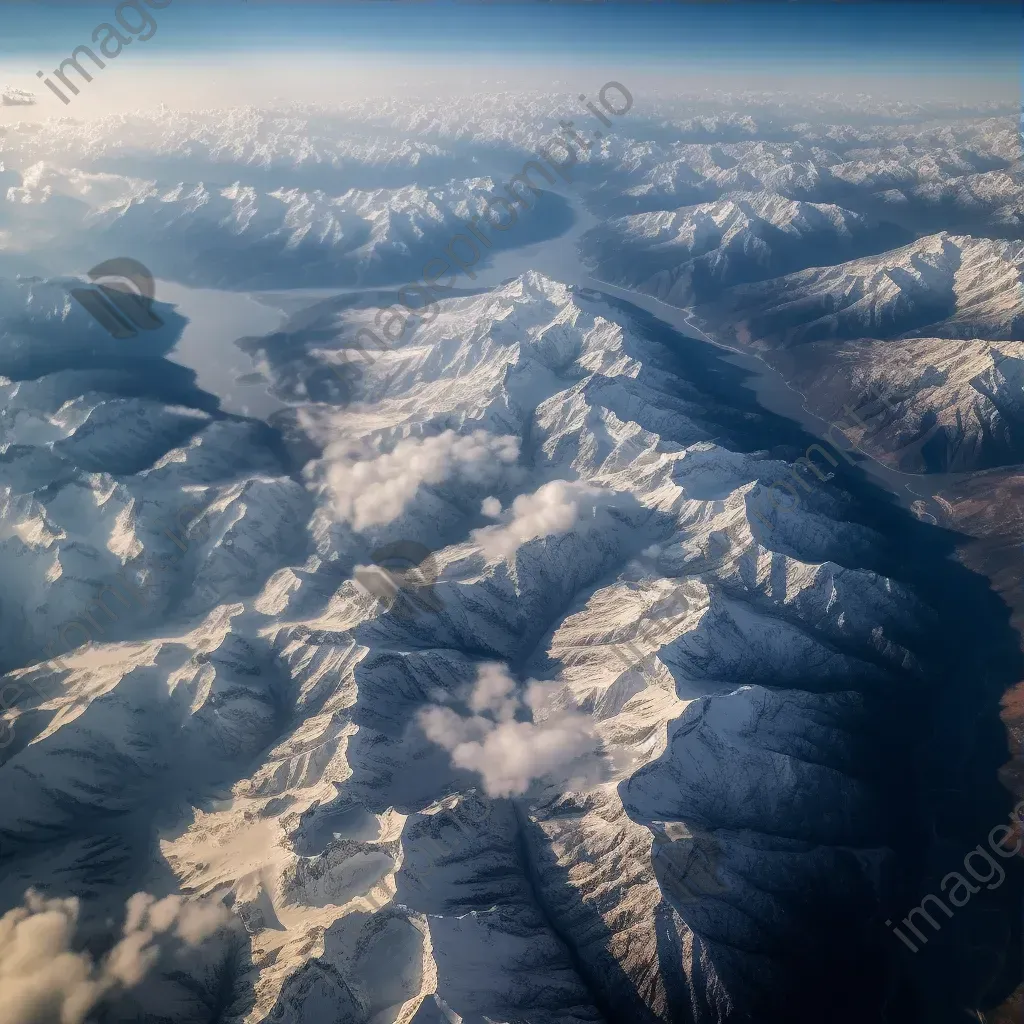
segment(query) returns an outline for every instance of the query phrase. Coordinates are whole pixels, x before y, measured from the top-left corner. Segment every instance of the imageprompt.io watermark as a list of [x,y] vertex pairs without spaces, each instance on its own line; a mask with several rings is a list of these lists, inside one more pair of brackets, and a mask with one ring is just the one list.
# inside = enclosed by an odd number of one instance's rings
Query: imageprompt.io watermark
[[[372,364],[379,354],[399,343],[415,317],[424,324],[431,324],[440,313],[437,292],[452,292],[460,270],[472,281],[478,276],[472,269],[481,260],[481,246],[492,249],[494,242],[480,231],[483,221],[495,232],[508,232],[519,220],[519,210],[534,210],[542,192],[541,179],[551,187],[557,184],[553,171],[567,184],[574,184],[569,172],[579,161],[579,154],[587,154],[604,135],[601,131],[592,131],[592,142],[568,120],[559,120],[562,135],[554,132],[541,144],[536,158],[527,160],[519,172],[511,177],[504,187],[507,197],[479,190],[485,204],[485,213],[473,215],[468,223],[462,222],[468,233],[455,233],[440,256],[433,256],[423,265],[421,279],[403,285],[397,292],[398,303],[378,309],[373,323],[388,341],[381,339],[368,327],[359,328],[352,340],[353,346],[339,350],[340,364],[329,363],[328,368],[341,385],[340,398],[347,401],[351,396],[354,382],[340,371],[351,374],[358,369],[348,353],[355,351],[366,366]],[[612,116],[621,116],[633,109],[634,97],[622,83],[609,80],[598,92],[599,104]],[[581,93],[578,100],[607,128],[612,128],[614,123]],[[564,158],[551,153],[556,148],[565,152]],[[455,243],[460,243],[466,255],[460,255]],[[610,100],[616,98],[622,101],[617,107]],[[534,195],[534,205],[530,204],[529,193]],[[508,218],[506,223],[501,223],[503,212]],[[366,346],[375,345],[375,354]],[[404,316],[398,304],[407,312]]]
[[[410,540],[399,540],[379,547],[370,553],[371,564],[356,565],[353,574],[353,582],[362,593],[380,602],[384,615],[400,622],[407,623],[422,616],[440,613],[445,606],[433,589],[439,572],[434,553],[424,545]],[[295,630],[296,637],[315,643],[328,642],[330,631],[301,626]]]
[[[108,60],[116,58],[125,48],[136,40],[144,42],[152,38],[158,28],[157,23],[147,8],[161,10],[169,6],[172,0],[145,0],[145,7],[141,0],[123,0],[114,9],[114,19],[118,23],[106,22],[99,24],[92,34],[91,40]],[[89,46],[83,44],[74,48],[71,54],[52,73],[73,96],[79,95],[80,90],[77,83],[67,76],[72,68],[79,76],[79,81],[89,83],[94,80],[89,68],[80,62],[87,56],[96,70],[106,69],[107,63]],[[42,70],[35,75],[67,106],[71,101]],[[133,11],[132,21],[127,20],[126,14]]]
[[163,327],[164,323],[152,310],[155,293],[155,283],[152,273],[139,261],[126,257],[118,257],[99,264],[87,273],[95,287],[71,288],[71,295],[113,338],[124,339],[136,337],[140,331],[149,331]]

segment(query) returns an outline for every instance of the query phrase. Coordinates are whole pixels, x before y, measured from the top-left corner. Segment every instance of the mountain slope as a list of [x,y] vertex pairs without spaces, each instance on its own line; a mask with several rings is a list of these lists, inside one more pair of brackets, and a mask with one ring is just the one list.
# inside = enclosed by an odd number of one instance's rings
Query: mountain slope
[[707,299],[726,287],[813,266],[842,262],[857,254],[887,250],[907,238],[895,225],[875,225],[865,217],[834,205],[799,202],[768,191],[731,193],[714,202],[681,209],[614,219],[589,233],[581,242],[584,254],[593,260],[597,277],[636,289],[673,304],[684,305]]
[[[242,421],[204,414],[184,443],[151,399],[140,401],[153,435],[123,442],[152,461],[143,469],[101,468],[110,448],[90,442],[61,448],[67,482],[33,489],[4,508],[5,542],[50,636],[82,609],[121,579],[150,597],[108,622],[87,648],[40,651],[45,639],[4,624],[10,737],[0,767],[13,795],[0,808],[4,905],[16,906],[28,884],[82,893],[91,919],[103,920],[135,890],[213,898],[233,911],[235,946],[209,949],[199,974],[162,973],[130,995],[138,1013],[192,1021],[200,999],[214,1021],[445,1020],[820,1021],[879,1021],[896,1004],[913,1020],[953,1020],[953,987],[984,1003],[990,978],[967,963],[945,977],[928,965],[890,963],[892,937],[877,922],[914,904],[930,882],[919,852],[961,847],[998,797],[974,789],[969,812],[949,800],[940,810],[915,776],[976,770],[942,719],[955,697],[974,715],[1004,669],[997,657],[980,669],[974,618],[954,622],[941,586],[926,587],[906,566],[952,572],[912,524],[837,484],[796,491],[799,434],[759,412],[733,381],[718,383],[627,312],[534,273],[485,293],[442,301],[440,313],[370,359],[352,344],[380,311],[328,299],[261,344],[279,394],[295,403],[275,417],[284,443],[274,450]],[[420,553],[399,594],[364,581],[389,544]],[[359,362],[344,405],[309,399],[303,377]],[[34,450],[81,428],[42,408],[22,444]],[[863,982],[837,1006],[832,997],[855,962]],[[973,906],[948,927],[954,943],[976,922]],[[967,695],[954,684],[968,670],[979,680]],[[17,392],[27,415],[35,385]]]

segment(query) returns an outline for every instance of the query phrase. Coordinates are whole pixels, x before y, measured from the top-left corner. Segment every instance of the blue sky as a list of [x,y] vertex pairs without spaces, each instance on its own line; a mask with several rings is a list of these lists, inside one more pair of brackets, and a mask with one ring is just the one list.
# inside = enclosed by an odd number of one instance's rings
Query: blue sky
[[[480,4],[378,0],[358,3],[251,0],[173,0],[167,8],[152,12],[160,28],[147,46],[168,56],[232,51],[331,50],[338,53],[388,52],[425,62],[466,54],[521,60],[551,55],[584,61],[610,55],[627,56],[660,65],[790,65],[796,60],[808,68],[899,64],[976,75],[1004,74],[1020,65],[1022,17],[1020,4],[873,3],[553,4]],[[89,40],[95,26],[111,19],[117,1],[5,0],[0,50],[51,66],[56,57]]]

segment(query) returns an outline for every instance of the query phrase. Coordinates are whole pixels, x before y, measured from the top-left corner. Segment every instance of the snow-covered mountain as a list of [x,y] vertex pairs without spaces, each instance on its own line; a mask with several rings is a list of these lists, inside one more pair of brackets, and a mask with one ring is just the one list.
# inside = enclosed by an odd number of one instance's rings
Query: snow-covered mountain
[[[64,270],[86,267],[110,252],[130,252],[156,275],[203,287],[256,288],[395,283],[416,279],[429,259],[440,258],[457,234],[465,239],[469,224],[491,221],[487,196],[503,190],[504,183],[487,176],[448,182],[435,190],[409,185],[395,189],[350,189],[339,195],[282,187],[265,191],[240,182],[218,187],[182,182],[167,184],[103,173],[73,172],[42,163],[26,168],[19,185],[8,188],[5,222],[39,246],[59,249]],[[563,230],[569,221],[564,201],[549,191],[529,196],[515,213],[516,230],[510,238],[501,229],[477,247],[477,258],[506,247],[534,242]],[[464,242],[456,244],[456,256],[474,262]]]
[[599,278],[652,295],[671,304],[684,306],[710,298],[725,287],[779,275],[806,267],[837,263],[867,252],[881,252],[908,239],[894,224],[878,224],[836,205],[800,202],[769,191],[729,193],[723,199],[677,210],[640,214],[610,220],[585,235],[581,243],[584,256],[592,261]]
[[884,464],[912,473],[973,471],[1018,464],[1024,456],[1024,408],[1022,404],[1022,342],[1012,341],[957,340],[924,337],[893,340],[868,339],[817,343],[801,347],[799,360],[788,363],[790,380],[808,399],[808,405],[842,430],[844,448],[853,444]]
[[898,206],[905,204],[912,209],[919,207],[930,211],[938,211],[949,221],[970,226],[975,232],[980,227],[1004,231],[1012,237],[1020,237],[1024,219],[1024,177],[1019,161],[1010,168],[969,175],[918,185],[905,194],[901,193],[885,198]]
[[[782,126],[773,121],[745,125],[746,136],[740,141],[727,131],[718,139],[676,131],[658,133],[656,140],[621,139],[602,151],[601,178],[594,178],[594,201],[602,210],[616,214],[675,210],[681,206],[712,202],[734,192],[766,191],[807,202],[836,204],[887,221],[899,212],[885,200],[888,193],[911,194],[916,188],[943,187],[952,182],[988,193],[995,185],[984,176],[1001,171],[1012,174],[1020,157],[1017,128],[1012,118],[973,119],[934,126],[877,124],[866,127],[792,120]],[[919,216],[908,225],[918,230],[930,221]],[[931,231],[944,226],[933,217]]]
[[728,289],[713,302],[697,307],[695,322],[724,343],[754,349],[785,373],[806,396],[810,408],[830,423],[850,422],[849,407],[865,422],[852,425],[857,445],[879,458],[913,472],[979,469],[1015,463],[1024,458],[1018,365],[1024,332],[1024,243],[941,233],[880,255]]
[[942,233],[922,238],[899,249],[827,268],[813,268],[781,278],[738,287],[727,292],[715,304],[697,309],[698,318],[729,318],[726,336],[760,350],[778,346],[792,347],[829,339],[922,337],[973,338],[996,340],[1024,339],[1024,243]]
[[[275,431],[190,404],[117,397],[103,372],[75,381],[82,397],[61,401],[60,348],[40,377],[9,371],[7,420],[18,433],[2,461],[5,579],[3,635],[6,746],[0,751],[2,904],[16,907],[28,887],[80,896],[97,957],[106,950],[102,920],[120,921],[132,892],[181,897],[230,911],[201,928],[176,925],[186,949],[161,953],[143,983],[111,988],[108,1019],[247,1021],[766,1021],[881,1021],[885,1004],[923,1000],[920,1020],[951,1021],[961,993],[971,1006],[988,998],[989,975],[966,961],[947,973],[895,960],[883,921],[919,901],[947,849],[964,849],[992,791],[975,807],[933,800],[926,785],[980,770],[950,720],[979,713],[1002,671],[977,657],[1003,641],[982,592],[964,615],[946,564],[913,524],[867,494],[815,482],[793,461],[810,439],[762,412],[735,382],[713,382],[696,357],[664,345],[626,310],[532,272],[487,292],[442,301],[436,320],[416,323],[370,357],[355,340],[380,311],[326,299],[260,347],[284,409]],[[430,552],[429,603],[410,593],[411,613],[360,585],[360,570],[393,545]],[[352,365],[344,403],[312,394],[305,381]],[[947,925],[950,942],[971,934],[980,913],[1011,914],[978,902]],[[872,966],[864,985],[844,988],[853,962]],[[987,917],[991,953],[1016,958]],[[130,904],[125,943],[142,920]]]
[[[431,91],[266,109],[175,110],[4,122],[0,132],[0,772],[0,1021],[33,1024],[485,1023],[948,1024],[1000,1002],[1020,980],[1018,861],[1005,859],[1006,881],[980,890],[915,954],[892,932],[1004,818],[1011,799],[996,780],[1007,754],[999,702],[1024,673],[1017,640],[989,576],[1021,621],[1022,287],[1019,102],[634,88],[630,110],[599,126],[573,92],[482,83],[466,96]],[[680,306],[711,338],[758,353],[853,443],[899,471],[945,474],[921,519],[968,527],[971,545],[918,521],[837,454],[756,403],[748,369],[596,289],[572,257],[576,214],[597,222],[580,247],[598,278]],[[160,330],[115,340],[71,296],[77,272],[122,253],[143,261],[158,279]],[[287,288],[404,285],[480,217],[498,267],[411,315],[379,288],[319,299]],[[549,152],[553,139],[574,140],[558,176],[530,172],[543,191],[507,234],[487,229],[484,197]],[[236,295],[202,296],[167,283],[249,291],[293,314],[275,333],[239,339],[261,372],[233,378]],[[269,388],[268,422],[229,414],[224,381]],[[905,476],[899,497],[927,498],[929,480]]]

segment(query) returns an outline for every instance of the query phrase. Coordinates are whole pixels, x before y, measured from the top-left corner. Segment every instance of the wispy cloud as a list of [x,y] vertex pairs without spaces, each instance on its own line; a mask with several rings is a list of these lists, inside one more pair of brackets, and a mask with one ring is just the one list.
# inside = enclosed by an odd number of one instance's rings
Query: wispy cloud
[[[531,494],[519,495],[513,502],[502,523],[473,531],[473,539],[488,558],[509,558],[525,543],[544,537],[562,535],[586,524],[600,525],[599,513],[621,498],[613,491],[578,481],[557,480],[546,483]],[[489,496],[482,504],[483,514],[496,518],[502,515],[497,499]]]
[[330,443],[324,452],[325,480],[337,519],[351,523],[356,530],[393,522],[410,505],[421,486],[454,481],[484,484],[495,483],[505,467],[516,462],[519,452],[519,440],[511,435],[493,435],[479,429],[466,436],[447,430],[437,436],[403,439],[387,454],[367,453],[347,442]]
[[557,685],[528,681],[523,690],[500,662],[480,665],[476,681],[467,701],[469,715],[460,714],[448,707],[432,706],[421,713],[420,722],[428,738],[450,752],[454,766],[479,773],[488,796],[505,797],[524,794],[534,782],[545,780],[574,789],[596,784],[603,775],[599,741],[590,716],[552,705]]
[[194,946],[210,936],[231,918],[223,906],[213,902],[189,903],[175,895],[160,900],[141,892],[128,899],[122,937],[98,963],[85,952],[75,952],[73,946],[80,907],[76,898],[49,899],[29,889],[23,906],[8,911],[0,920],[0,984],[4,992],[0,1024],[82,1024],[105,996],[134,987],[149,973],[164,951],[181,945]]

